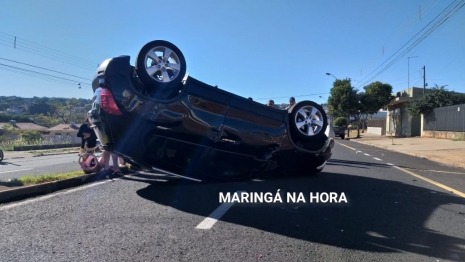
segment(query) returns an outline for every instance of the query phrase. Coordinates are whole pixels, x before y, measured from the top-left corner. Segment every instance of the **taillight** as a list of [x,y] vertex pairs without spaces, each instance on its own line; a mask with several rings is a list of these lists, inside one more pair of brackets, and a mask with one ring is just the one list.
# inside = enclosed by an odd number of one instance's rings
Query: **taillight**
[[101,89],[100,98],[100,105],[103,110],[108,113],[114,115],[122,115],[121,111],[118,108],[111,92],[108,88],[103,88]]

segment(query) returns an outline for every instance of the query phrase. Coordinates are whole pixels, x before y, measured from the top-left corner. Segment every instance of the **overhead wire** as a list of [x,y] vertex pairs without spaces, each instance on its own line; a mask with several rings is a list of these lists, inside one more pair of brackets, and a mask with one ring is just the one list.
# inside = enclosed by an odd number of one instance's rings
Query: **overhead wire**
[[2,66],[8,68],[18,70],[16,71],[31,73],[35,75],[44,76],[55,79],[63,80],[75,83],[76,85],[81,83],[85,85],[92,86],[89,84],[84,82],[80,82],[72,79],[60,77],[35,71],[17,67],[12,66],[1,63],[0,62],[0,66]]
[[30,76],[35,78],[47,80],[53,82],[75,87],[76,85],[77,84],[72,84],[69,82],[67,82],[55,79],[51,79],[50,77],[43,76],[27,72],[25,72],[5,67],[0,66],[0,70],[8,71],[11,72],[19,74],[24,75]]
[[369,80],[368,81],[368,82],[372,80],[377,76],[382,73],[401,58],[407,53],[409,52],[421,42],[435,30],[441,26],[444,23],[454,14],[462,7],[465,5],[465,3],[458,8],[459,9],[453,10],[455,12],[451,14],[449,12],[447,15],[443,20],[439,21],[423,35],[412,44],[407,50],[403,51],[401,55],[398,56],[395,60],[391,62],[386,66],[379,72]]
[[65,75],[74,77],[86,80],[93,81],[90,79],[81,77],[65,73],[49,69],[37,66],[32,65],[30,64],[24,63],[17,61],[4,58],[0,57],[1,60],[3,60],[20,64],[45,70],[53,72],[58,73]]
[[[407,36],[408,32],[415,24],[419,23],[420,19],[418,19],[419,14],[418,16],[417,10],[416,10],[410,14],[407,20],[400,28],[400,29],[394,31],[394,33],[386,37],[387,41],[387,43],[386,44],[382,46],[382,54],[384,57],[384,53],[392,46],[399,41],[402,37]],[[440,0],[429,0],[428,2],[419,6],[423,12],[425,14],[429,12],[429,10]],[[372,58],[370,62],[370,64],[374,63],[374,60],[376,60],[379,58],[376,56],[371,56]],[[360,73],[360,77],[362,77],[362,73]],[[359,81],[360,84],[363,81]]]
[[[331,93],[317,93],[319,94],[315,94],[299,95],[295,95],[291,97],[301,97],[312,96],[323,95],[327,95]],[[290,96],[289,96],[285,96],[281,97],[273,97],[265,98],[253,99],[258,101],[262,100],[277,99],[287,98],[286,99],[290,98]]]
[[[57,61],[63,62],[71,65],[86,69],[90,69],[94,70],[96,66],[90,66],[95,65],[95,63],[89,61],[70,54],[65,53],[48,47],[43,45],[37,44],[27,40],[2,32],[0,32],[0,44],[26,52],[31,53]],[[47,71],[68,76],[77,79],[66,78],[18,67],[5,64],[0,64],[0,69],[7,71],[53,82],[81,88],[81,85],[85,85],[92,86],[86,82],[92,81],[90,79],[79,76],[58,71],[43,67],[37,66],[27,63],[20,62],[15,60],[0,57],[1,60],[36,68]]]
[[75,56],[46,46],[32,42],[22,38],[14,36],[13,35],[2,32],[0,32],[0,36],[1,38],[3,34],[4,36],[2,37],[10,39],[11,41],[15,41],[15,45],[22,44],[25,46],[32,46],[37,49],[40,50],[47,52],[54,53],[59,56],[62,56],[70,58],[80,62],[85,63],[89,65],[94,65],[96,64],[92,61]]
[[[465,5],[465,4],[460,5],[458,2],[452,9],[454,10],[447,10],[455,3],[452,3],[447,7],[432,20],[416,34],[406,43],[387,59],[379,66],[364,78],[360,81],[363,83],[358,86],[358,88],[368,83],[391,66],[408,52],[416,46],[428,36],[435,30],[445,22],[461,8]],[[408,44],[412,41],[422,32],[427,29],[427,31],[422,35],[413,43],[405,50],[400,53],[397,57],[382,69],[376,73],[374,72],[386,63],[404,48]],[[440,16],[445,12],[448,12],[437,21],[434,21]],[[434,22],[436,23],[430,28],[427,27]],[[370,75],[373,75],[370,79]],[[368,80],[364,80],[368,78]]]
[[9,35],[4,37],[5,33],[0,32],[0,44],[16,49],[37,55],[68,64],[85,69],[89,69],[92,70],[96,68],[98,64],[78,58],[75,56],[64,53],[50,48],[46,48],[42,46],[37,44],[33,45],[29,41],[18,38],[15,39],[15,37],[7,34],[5,35]]

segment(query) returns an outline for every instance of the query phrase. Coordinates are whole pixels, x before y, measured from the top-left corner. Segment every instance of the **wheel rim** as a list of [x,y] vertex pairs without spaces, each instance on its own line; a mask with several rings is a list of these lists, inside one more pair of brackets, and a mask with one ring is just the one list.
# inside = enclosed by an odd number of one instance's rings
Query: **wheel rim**
[[323,119],[323,115],[320,110],[313,106],[304,106],[299,109],[295,115],[295,119],[294,123],[298,131],[302,134],[309,137],[314,136],[322,132],[324,123]]
[[172,81],[178,77],[181,69],[181,64],[179,56],[171,49],[167,47],[162,46],[158,46],[149,50],[145,57],[145,69],[148,75],[153,79],[158,82],[163,83],[168,83]]

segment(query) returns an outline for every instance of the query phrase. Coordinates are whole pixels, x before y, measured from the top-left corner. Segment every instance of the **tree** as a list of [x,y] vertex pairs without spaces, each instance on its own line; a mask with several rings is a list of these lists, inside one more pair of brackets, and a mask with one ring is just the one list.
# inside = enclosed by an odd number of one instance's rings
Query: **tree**
[[30,130],[26,130],[20,134],[20,137],[25,140],[28,144],[30,144],[35,141],[40,139],[41,137],[40,133],[37,131]]
[[31,104],[28,108],[28,114],[32,115],[39,114],[44,114],[51,113],[53,112],[53,108],[48,104],[41,102],[43,103],[37,103]]
[[66,101],[66,103],[55,102],[52,104],[54,108],[54,110],[52,114],[51,115],[56,117],[60,119],[62,123],[66,124],[72,122],[82,122],[84,121],[85,111],[84,113],[84,108],[80,109],[76,109],[80,107],[80,105],[79,100],[75,99],[76,98],[71,98]]
[[334,123],[333,121],[334,126],[347,126],[347,119],[344,117],[337,117],[334,121]]
[[365,91],[360,93],[351,86],[350,78],[343,80],[336,80],[331,90],[331,94],[328,100],[328,106],[332,114],[336,116],[343,116],[349,118],[350,116],[354,117],[357,124],[357,137],[360,137],[360,122],[363,116],[365,116],[365,121],[369,114],[373,114],[377,112],[391,101],[392,97],[392,86],[388,84],[377,81],[370,84],[364,87]]
[[36,114],[33,116],[32,117],[35,123],[42,126],[51,127],[55,126],[61,123],[62,123],[60,119],[52,116],[49,114]]
[[371,115],[377,113],[380,109],[384,107],[393,99],[392,92],[392,86],[386,83],[382,83],[378,81],[376,81],[364,87],[365,91],[361,101],[366,112],[366,113]]
[[19,133],[19,129],[11,124],[7,123],[9,124],[4,124],[2,128],[2,134],[17,134]]
[[[328,107],[332,115],[338,117],[346,117],[350,120],[350,116],[356,115],[358,111],[359,107],[359,99],[357,94],[357,90],[352,87],[350,79],[340,80],[338,79],[334,81],[333,86],[330,92],[330,96],[328,98]],[[348,137],[350,131],[348,128]]]
[[378,81],[371,83],[364,87],[365,92],[358,93],[359,104],[357,113],[354,117],[356,118],[358,124],[357,127],[357,137],[359,137],[360,133],[359,129],[361,120],[365,122],[369,115],[377,113],[380,109],[384,107],[393,99],[392,92],[392,86],[386,83],[382,83]]
[[6,114],[0,114],[0,122],[8,122],[11,120],[16,120],[16,122],[31,123],[34,121],[29,117],[31,116],[24,115]]
[[451,105],[465,103],[465,95],[452,92],[448,91],[444,86],[439,86],[435,83],[435,87],[418,99],[410,101],[407,106],[408,112],[413,116],[418,116],[425,113],[429,112],[435,108],[448,106]]

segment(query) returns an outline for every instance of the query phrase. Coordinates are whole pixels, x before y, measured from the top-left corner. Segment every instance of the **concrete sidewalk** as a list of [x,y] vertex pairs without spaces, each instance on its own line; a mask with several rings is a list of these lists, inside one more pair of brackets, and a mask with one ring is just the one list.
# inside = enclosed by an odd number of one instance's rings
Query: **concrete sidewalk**
[[34,157],[49,155],[55,155],[73,153],[78,154],[80,148],[76,148],[74,147],[72,148],[53,149],[39,150],[15,151],[3,151],[4,155],[4,160],[23,158]]
[[394,137],[392,140],[390,136],[383,136],[363,133],[365,134],[361,134],[361,138],[347,138],[351,141],[369,145],[414,156],[419,157],[440,163],[449,166],[465,168],[465,141],[454,141],[446,139],[441,139],[421,137]]

